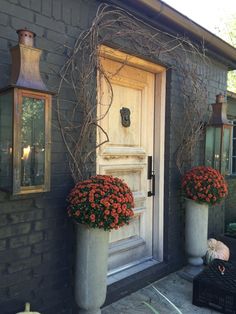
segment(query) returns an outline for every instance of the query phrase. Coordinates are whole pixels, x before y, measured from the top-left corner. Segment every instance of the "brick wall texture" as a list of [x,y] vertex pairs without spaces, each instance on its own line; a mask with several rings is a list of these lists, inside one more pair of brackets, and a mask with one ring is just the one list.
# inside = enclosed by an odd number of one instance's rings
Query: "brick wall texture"
[[[23,304],[27,301],[31,303],[33,310],[46,314],[65,314],[76,313],[73,294],[74,231],[73,226],[68,220],[65,210],[66,206],[65,199],[73,183],[68,169],[66,153],[57,125],[55,110],[53,110],[52,149],[52,172],[51,191],[47,193],[14,198],[10,195],[0,192],[0,314],[13,314],[23,310]],[[96,12],[98,0],[0,0],[0,87],[9,84],[10,68],[11,62],[10,58],[9,47],[16,45],[17,41],[16,29],[28,28],[36,33],[36,47],[43,50],[40,66],[43,79],[50,90],[57,90],[58,82],[58,73],[66,57],[67,51],[66,47],[72,45],[80,32],[89,26]],[[174,165],[173,156],[176,141],[171,123],[174,118],[181,128],[181,117],[178,113],[178,109],[181,105],[178,75],[175,71],[169,71],[167,79],[166,124],[165,183],[165,189],[165,269],[161,271],[162,275],[174,270],[182,265],[183,259],[183,247],[184,213],[179,200],[179,175]],[[225,65],[212,60],[210,68],[209,94],[209,104],[215,101],[215,95],[226,90],[226,82],[227,70]],[[210,220],[214,228],[213,233],[221,229],[222,207],[215,210],[214,215],[210,214]],[[162,60],[171,65],[172,60]]]
[[225,224],[227,227],[227,224],[234,222],[236,222],[236,200],[235,196],[236,186],[236,179],[234,176],[230,176],[227,181],[228,185],[229,193],[227,199],[226,197],[225,206]]

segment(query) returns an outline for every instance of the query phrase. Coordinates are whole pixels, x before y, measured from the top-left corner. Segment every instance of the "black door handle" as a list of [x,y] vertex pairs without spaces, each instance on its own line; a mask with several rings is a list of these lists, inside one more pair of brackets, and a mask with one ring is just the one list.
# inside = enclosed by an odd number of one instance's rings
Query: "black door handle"
[[153,169],[153,165],[152,156],[148,156],[147,173],[147,178],[148,180],[152,180],[152,190],[150,191],[148,191],[148,197],[154,196],[155,194],[155,173]]

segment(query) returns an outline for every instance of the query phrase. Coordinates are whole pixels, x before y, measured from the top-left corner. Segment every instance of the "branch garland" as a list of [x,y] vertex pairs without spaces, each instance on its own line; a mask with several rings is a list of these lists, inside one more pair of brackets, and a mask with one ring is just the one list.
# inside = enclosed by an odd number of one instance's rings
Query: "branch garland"
[[[194,149],[201,135],[207,114],[207,70],[203,76],[197,67],[208,68],[209,61],[205,54],[204,46],[198,47],[187,38],[172,35],[153,27],[126,11],[118,7],[105,4],[100,4],[90,27],[86,30],[80,33],[74,45],[70,50],[70,54],[60,71],[60,81],[58,89],[57,106],[57,114],[60,131],[69,156],[69,163],[72,176],[75,182],[88,178],[89,174],[89,164],[94,161],[97,148],[109,141],[109,134],[101,127],[100,122],[108,113],[113,101],[113,91],[111,83],[111,77],[104,70],[100,62],[100,46],[107,43],[116,45],[120,42],[123,49],[132,49],[133,53],[157,62],[171,63],[171,69],[177,73],[180,82],[182,99],[182,119],[185,123],[180,127],[172,123],[178,135],[179,142],[174,152],[176,165],[181,173],[193,162]],[[102,99],[97,99],[97,90],[100,86],[101,80],[105,81],[109,96],[105,104]],[[105,137],[103,143],[95,143],[96,131],[98,127]],[[97,117],[97,106],[106,106],[105,114]],[[175,110],[173,105],[170,110]]]

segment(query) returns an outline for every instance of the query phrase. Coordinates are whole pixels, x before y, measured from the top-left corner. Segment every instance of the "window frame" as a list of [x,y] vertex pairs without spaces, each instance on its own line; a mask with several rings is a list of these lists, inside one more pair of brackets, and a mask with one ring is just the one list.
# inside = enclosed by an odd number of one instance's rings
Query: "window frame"
[[[236,119],[232,119],[233,128],[232,131],[231,149],[230,156],[230,174],[234,176],[236,176],[236,163],[235,166],[234,173],[233,170],[233,159],[235,159],[236,161],[236,155],[233,155],[233,147],[235,142],[236,144]],[[235,136],[234,134],[235,132]]]
[[[45,192],[50,191],[50,187],[51,159],[51,95],[36,91],[19,88],[14,88],[14,94],[15,102],[14,100],[13,119],[13,170],[13,195],[26,194],[32,193]],[[31,98],[42,99],[45,101],[45,113],[44,117],[45,121],[44,126],[45,124],[45,170],[44,181],[42,185],[22,186],[21,183],[21,144],[21,127],[22,105],[23,97],[27,97]]]

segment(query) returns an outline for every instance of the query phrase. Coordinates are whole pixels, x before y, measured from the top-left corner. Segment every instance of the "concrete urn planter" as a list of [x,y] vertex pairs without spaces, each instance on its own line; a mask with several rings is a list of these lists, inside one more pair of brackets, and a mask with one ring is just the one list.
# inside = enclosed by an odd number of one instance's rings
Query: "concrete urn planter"
[[185,200],[186,207],[185,238],[185,248],[188,260],[188,263],[192,266],[199,266],[203,264],[203,260],[202,258],[205,254],[207,249],[208,227],[208,204],[200,204],[190,199]]
[[103,304],[105,302],[107,286],[107,271],[108,249],[109,232],[102,229],[94,229],[82,224],[76,223],[76,261],[75,268],[75,296],[76,302],[79,308],[79,314],[100,314],[101,312],[100,308]]

